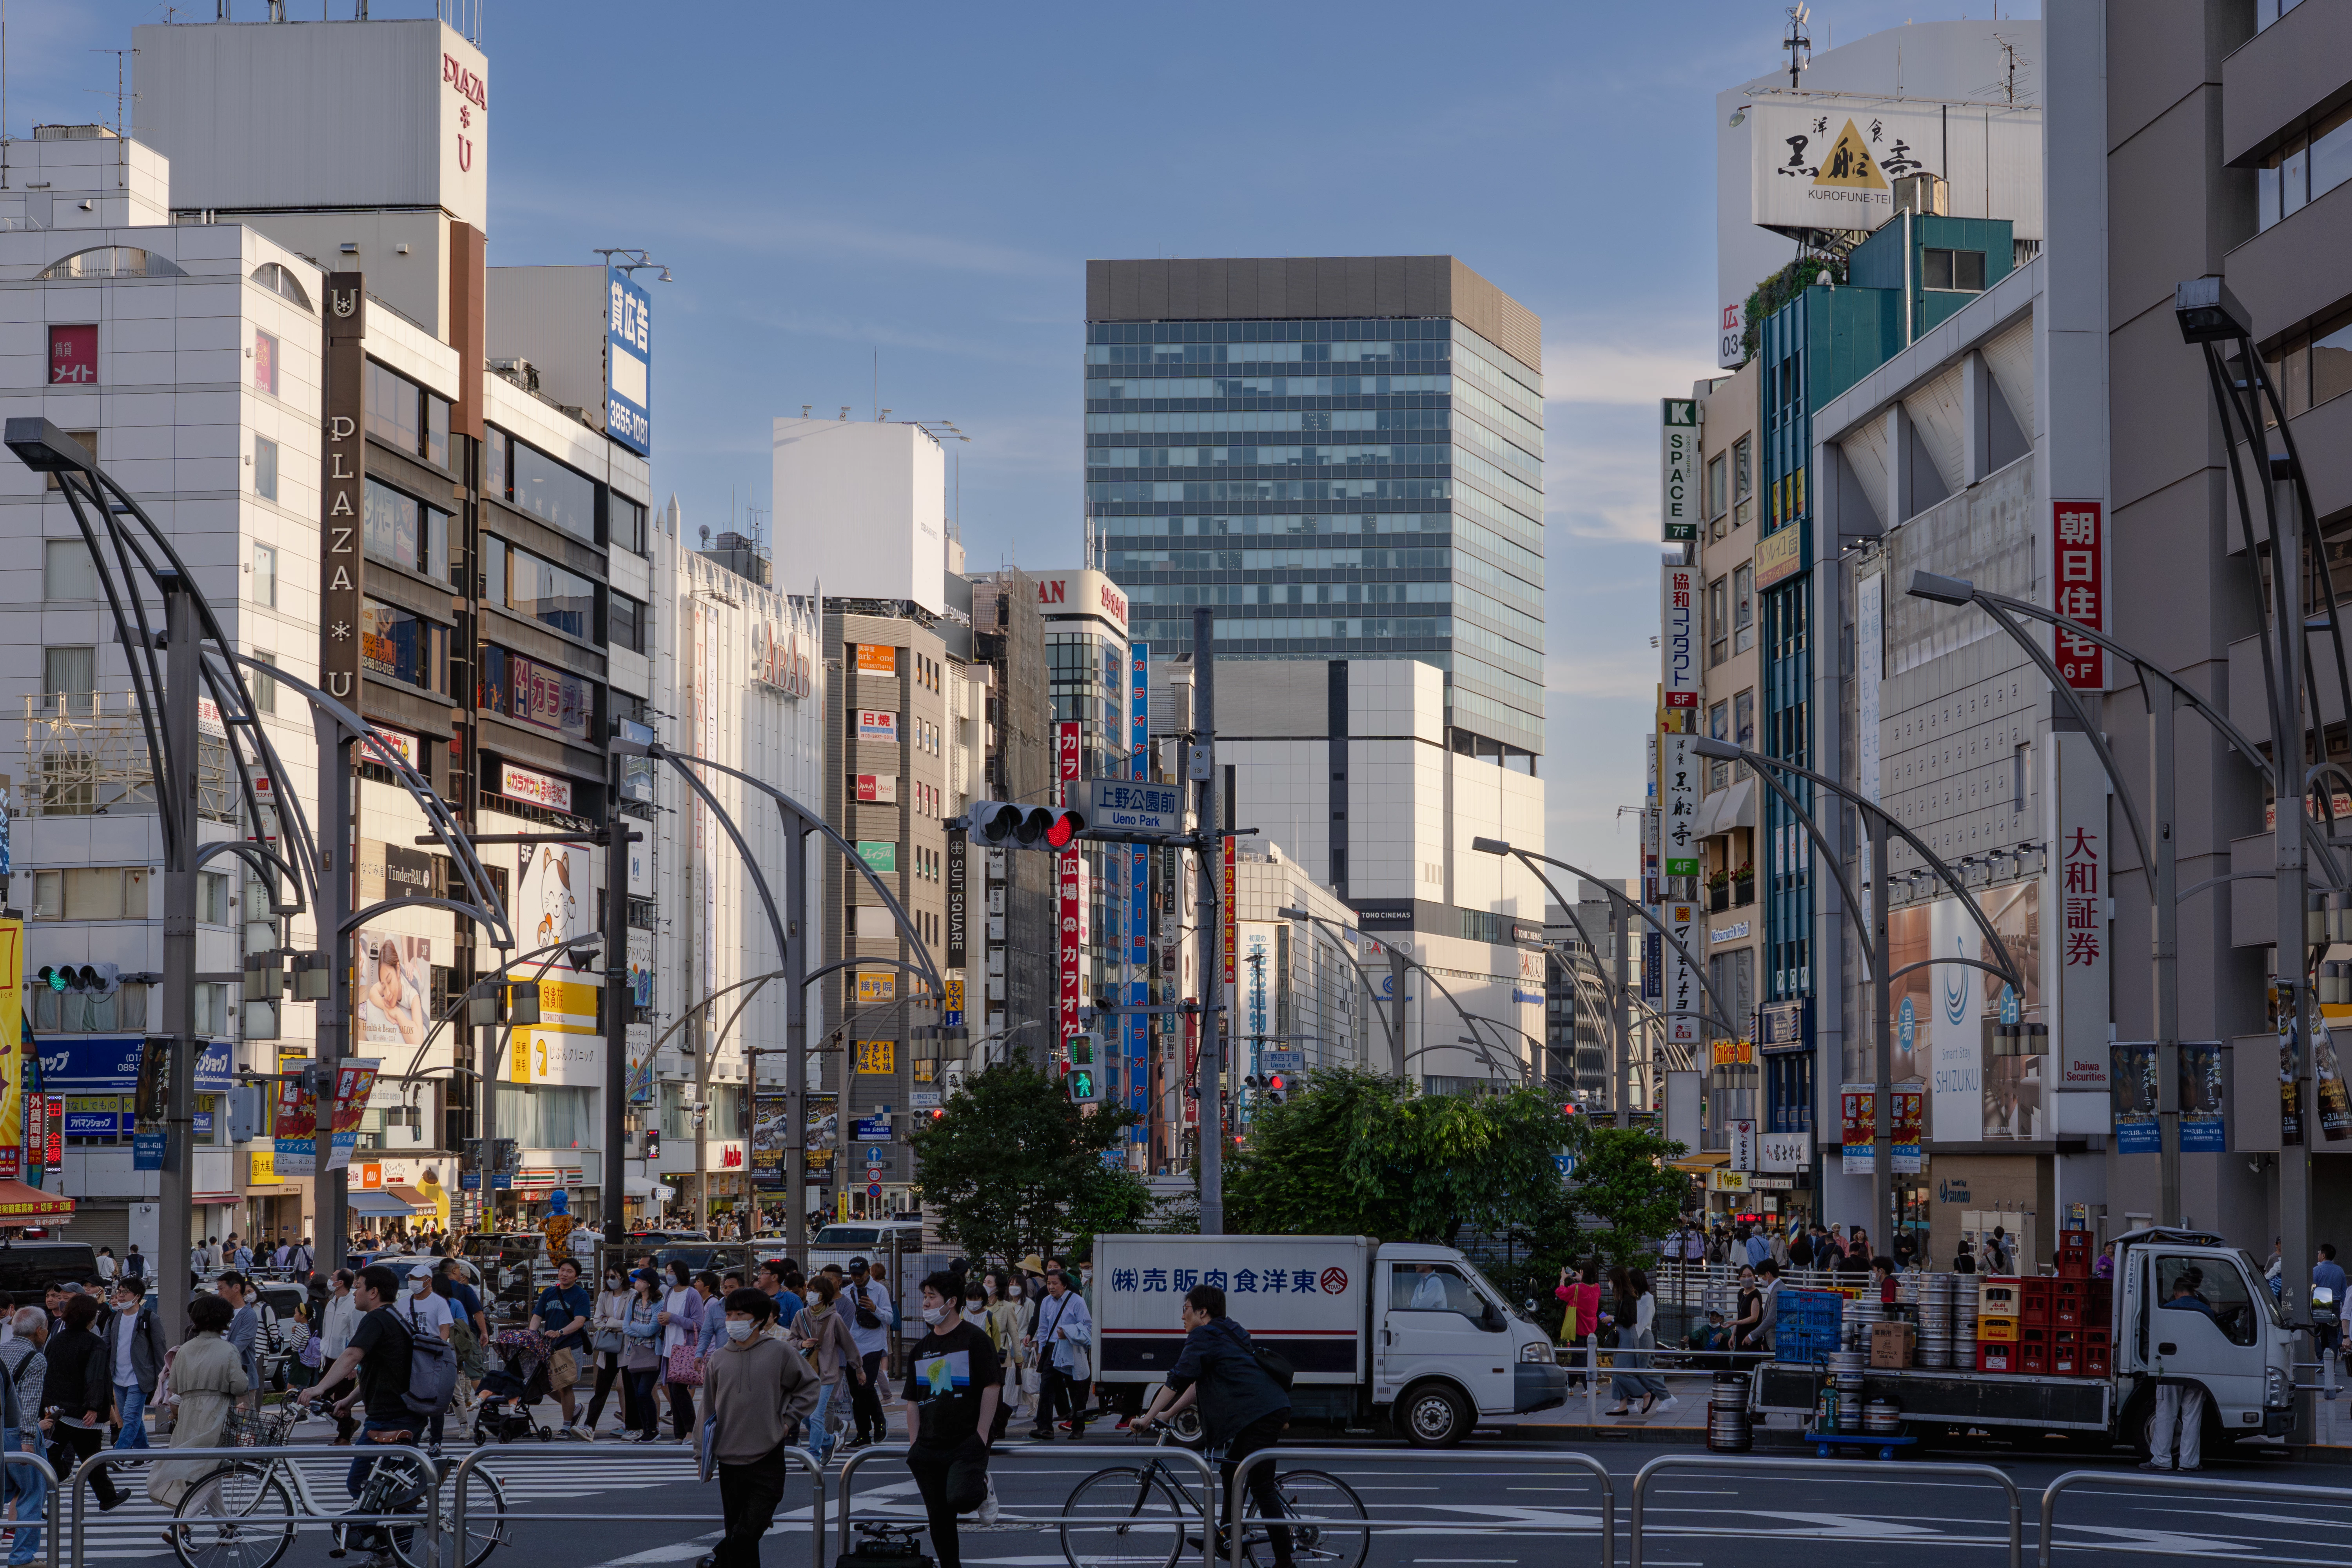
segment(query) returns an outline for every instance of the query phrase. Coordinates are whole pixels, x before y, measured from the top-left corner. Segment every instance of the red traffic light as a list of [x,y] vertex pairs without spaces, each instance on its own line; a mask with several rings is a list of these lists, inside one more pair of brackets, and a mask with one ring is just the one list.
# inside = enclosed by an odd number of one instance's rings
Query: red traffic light
[[1285,1087],[1284,1080],[1281,1076],[1276,1075],[1269,1078],[1267,1081],[1267,1089],[1272,1091],[1281,1091]]
[[1068,847],[1085,828],[1086,823],[1083,814],[1074,810],[1063,810],[1053,813],[1044,833],[1045,843],[1051,848],[1059,849]]

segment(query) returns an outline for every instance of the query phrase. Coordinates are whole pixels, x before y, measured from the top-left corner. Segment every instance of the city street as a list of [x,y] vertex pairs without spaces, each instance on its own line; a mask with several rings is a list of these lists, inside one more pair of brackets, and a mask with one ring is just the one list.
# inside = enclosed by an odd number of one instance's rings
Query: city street
[[[2007,1541],[2000,1495],[1989,1481],[1917,1471],[1920,1465],[1997,1459],[2020,1489],[2027,1562],[2037,1550],[2041,1488],[2069,1469],[2112,1471],[2116,1477],[2069,1488],[2058,1516],[2059,1552],[2275,1563],[2344,1563],[2343,1533],[2352,1527],[2352,1492],[2337,1465],[2229,1458],[2209,1464],[2206,1480],[2280,1482],[2342,1489],[2342,1500],[2253,1500],[2197,1490],[2188,1480],[2142,1487],[2128,1462],[2044,1453],[2019,1458],[1955,1454],[1827,1479],[1769,1449],[1727,1466],[1692,1442],[1541,1442],[1523,1428],[1507,1441],[1485,1437],[1443,1455],[1356,1440],[1347,1458],[1309,1461],[1352,1486],[1377,1525],[1367,1562],[1378,1568],[1486,1568],[1590,1562],[1601,1519],[1596,1481],[1587,1470],[1549,1456],[1589,1451],[1607,1468],[1617,1491],[1616,1563],[1628,1561],[1632,1482],[1641,1467],[1671,1456],[1677,1463],[1646,1488],[1643,1561],[1648,1568],[1774,1568],[1814,1563],[1825,1542],[1842,1564],[1927,1568],[1998,1562]],[[508,1491],[513,1531],[493,1560],[512,1568],[691,1563],[709,1549],[719,1531],[717,1486],[698,1483],[686,1456],[667,1445],[645,1451],[601,1443],[588,1449],[523,1445],[485,1461]],[[995,1526],[964,1525],[964,1562],[1004,1568],[1049,1568],[1063,1563],[1057,1516],[1072,1488],[1104,1466],[1140,1463],[1148,1449],[1120,1436],[1100,1433],[1076,1446],[1007,1440],[992,1465],[1003,1512]],[[111,1515],[88,1515],[90,1560],[169,1560],[160,1509],[136,1499]],[[896,1458],[884,1453],[858,1468],[856,1517],[920,1521],[920,1500]],[[796,1478],[763,1552],[775,1568],[800,1568],[811,1546],[807,1483]],[[301,1460],[306,1481],[322,1503],[340,1499],[344,1459]],[[324,1531],[305,1531],[284,1561],[295,1568],[328,1562]]]

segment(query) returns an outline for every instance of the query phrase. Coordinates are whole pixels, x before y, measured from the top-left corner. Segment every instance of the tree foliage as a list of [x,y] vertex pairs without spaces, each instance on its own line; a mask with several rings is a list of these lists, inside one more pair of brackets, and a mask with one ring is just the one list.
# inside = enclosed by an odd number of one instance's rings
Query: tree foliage
[[1742,362],[1752,360],[1759,351],[1762,323],[1809,287],[1814,286],[1822,271],[1828,271],[1833,284],[1843,286],[1848,279],[1846,258],[1832,253],[1807,252],[1801,255],[1759,284],[1745,301]]
[[1576,1163],[1570,1194],[1576,1210],[1602,1223],[1585,1236],[1589,1254],[1598,1256],[1604,1267],[1647,1266],[1654,1261],[1660,1241],[1674,1229],[1691,1188],[1690,1177],[1664,1163],[1685,1153],[1685,1144],[1667,1142],[1649,1128],[1590,1128]]
[[1385,1240],[1453,1241],[1464,1229],[1495,1232],[1554,1223],[1561,1184],[1553,1155],[1577,1150],[1583,1130],[1552,1098],[1529,1088],[1490,1096],[1422,1095],[1398,1079],[1355,1069],[1319,1070],[1286,1103],[1265,1107],[1225,1167],[1227,1227],[1238,1233],[1364,1235]]
[[1139,1175],[1103,1163],[1103,1153],[1127,1144],[1127,1129],[1139,1120],[1132,1110],[1107,1105],[1090,1110],[1070,1103],[1057,1078],[1016,1062],[989,1067],[945,1099],[942,1116],[919,1121],[911,1136],[919,1195],[940,1213],[941,1228],[967,1255],[1018,1258],[1032,1251],[1086,1254],[1095,1235],[1134,1228],[1150,1207],[1150,1194]]

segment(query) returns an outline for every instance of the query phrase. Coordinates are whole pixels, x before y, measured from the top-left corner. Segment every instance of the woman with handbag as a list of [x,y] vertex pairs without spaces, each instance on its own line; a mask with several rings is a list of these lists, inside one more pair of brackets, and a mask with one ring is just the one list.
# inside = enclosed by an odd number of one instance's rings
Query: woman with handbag
[[703,1384],[703,1373],[698,1352],[705,1300],[692,1283],[690,1266],[680,1258],[669,1263],[667,1288],[657,1319],[662,1327],[663,1382],[667,1393],[674,1435],[679,1443],[692,1445],[697,1434],[694,1391]]
[[863,1379],[862,1363],[839,1307],[839,1289],[834,1275],[821,1270],[809,1280],[811,1299],[788,1331],[793,1344],[811,1363],[818,1377],[817,1403],[805,1428],[809,1450],[815,1462],[822,1466],[832,1448],[835,1434],[828,1417],[837,1404],[847,1404],[845,1378]]
[[649,1268],[641,1268],[631,1277],[633,1290],[622,1320],[625,1342],[621,1363],[627,1382],[625,1419],[635,1426],[635,1442],[646,1445],[658,1440],[658,1400],[655,1390],[663,1368],[659,1343],[664,1331],[659,1321],[661,1297],[658,1277]]
[[603,1289],[595,1296],[591,1315],[590,1346],[595,1371],[594,1389],[583,1423],[592,1433],[596,1430],[609,1395],[618,1381],[621,1390],[619,1431],[628,1432],[634,1421],[627,1384],[623,1379],[623,1354],[628,1345],[624,1331],[631,1297],[622,1268],[614,1265],[606,1269]]

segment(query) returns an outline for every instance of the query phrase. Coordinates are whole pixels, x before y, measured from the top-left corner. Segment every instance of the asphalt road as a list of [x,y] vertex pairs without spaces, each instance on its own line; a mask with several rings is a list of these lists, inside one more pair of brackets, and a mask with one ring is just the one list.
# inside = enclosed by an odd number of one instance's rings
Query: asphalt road
[[[1617,1500],[1615,1563],[1629,1561],[1632,1478],[1643,1464],[1669,1456],[1694,1464],[1657,1473],[1644,1489],[1643,1562],[1647,1568],[1850,1568],[1879,1564],[1920,1568],[2003,1563],[2008,1539],[2004,1495],[1995,1482],[1922,1468],[1936,1462],[1981,1462],[1987,1456],[1875,1464],[1850,1476],[1808,1473],[1804,1458],[1766,1452],[1738,1469],[1715,1464],[1696,1444],[1611,1443],[1587,1446],[1612,1476]],[[1300,1558],[1302,1568],[1353,1568],[1360,1546],[1365,1568],[1536,1568],[1597,1563],[1602,1498],[1595,1477],[1559,1458],[1570,1444],[1539,1450],[1483,1439],[1435,1457],[1392,1444],[1350,1443],[1343,1458],[1281,1461],[1332,1471],[1354,1489],[1376,1528],[1365,1536],[1333,1530]],[[2209,1478],[2326,1487],[2334,1497],[2270,1500],[2193,1489],[2185,1479],[2154,1489],[2125,1481],[2129,1464],[2053,1456],[1994,1457],[2021,1492],[2025,1561],[2034,1561],[2042,1487],[2066,1469],[2097,1469],[2101,1479],[2065,1493],[2055,1532],[2059,1557],[2179,1558],[2284,1564],[2352,1563],[2352,1468],[2230,1458],[2209,1465]],[[717,1488],[698,1483],[680,1448],[530,1444],[496,1451],[487,1464],[508,1489],[509,1540],[489,1561],[502,1568],[609,1568],[696,1562],[719,1531]],[[995,1526],[965,1525],[962,1558],[973,1568],[1058,1568],[1064,1562],[1058,1517],[1071,1490],[1096,1469],[1150,1458],[1144,1445],[1101,1433],[1077,1445],[1007,1442],[993,1467],[1003,1513]],[[87,1560],[173,1560],[163,1538],[163,1511],[136,1499],[108,1516],[89,1510]],[[920,1503],[902,1465],[882,1453],[857,1468],[856,1516],[920,1521]],[[796,1479],[762,1554],[772,1568],[814,1568],[807,1484]],[[1158,1568],[1178,1529],[1170,1521],[1096,1555],[1134,1568]],[[321,1506],[341,1507],[343,1458],[324,1453],[298,1464]],[[308,1531],[283,1561],[290,1568],[327,1563],[325,1532]]]

